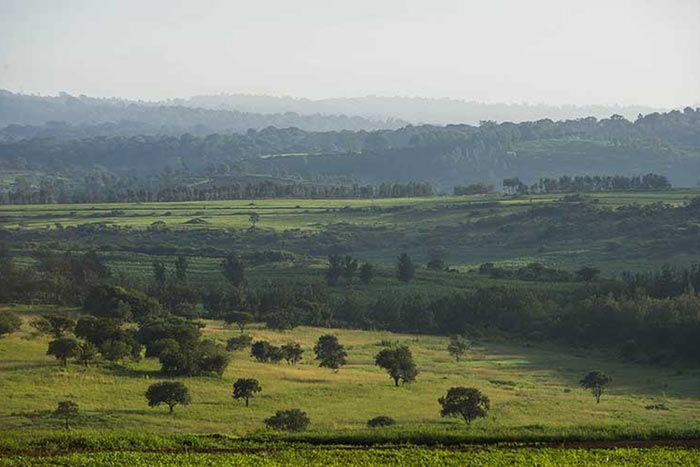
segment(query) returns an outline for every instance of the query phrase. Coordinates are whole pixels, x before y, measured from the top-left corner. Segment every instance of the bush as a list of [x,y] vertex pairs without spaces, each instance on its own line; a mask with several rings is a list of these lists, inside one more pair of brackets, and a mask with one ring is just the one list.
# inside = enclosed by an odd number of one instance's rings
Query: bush
[[393,425],[396,423],[394,419],[388,416],[378,416],[371,419],[367,422],[367,426],[371,428],[384,427]]
[[247,348],[251,345],[253,337],[248,334],[243,334],[231,338],[227,340],[226,351],[235,351],[242,350]]
[[269,418],[264,421],[267,427],[277,430],[283,430],[293,432],[300,432],[305,430],[310,423],[310,420],[306,414],[306,413],[298,409],[291,409],[289,410],[285,410],[277,411],[275,415]]
[[21,323],[21,319],[15,314],[11,312],[4,312],[0,314],[0,337],[7,334],[10,334],[20,329]]

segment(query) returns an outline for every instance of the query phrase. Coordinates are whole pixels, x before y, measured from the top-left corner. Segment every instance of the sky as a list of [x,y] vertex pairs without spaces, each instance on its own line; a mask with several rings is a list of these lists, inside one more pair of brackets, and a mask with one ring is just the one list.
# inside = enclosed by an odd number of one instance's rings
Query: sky
[[137,0],[0,0],[0,87],[16,92],[50,94],[65,93],[155,100],[204,94],[233,93],[281,95],[314,98],[363,96],[367,95],[441,97],[490,102],[520,102],[554,104],[605,104],[642,105],[664,108],[699,104],[700,95],[700,0],[243,0]]

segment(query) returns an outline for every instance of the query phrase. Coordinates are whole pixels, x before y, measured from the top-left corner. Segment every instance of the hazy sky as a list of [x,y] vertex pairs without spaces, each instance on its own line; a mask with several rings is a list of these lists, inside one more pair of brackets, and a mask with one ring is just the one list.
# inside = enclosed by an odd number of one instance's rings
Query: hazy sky
[[563,103],[638,104],[665,107],[700,104],[700,0],[259,0],[230,1],[123,0],[0,0],[0,88],[26,92],[81,94],[156,99],[210,93],[259,93],[317,98],[369,95],[448,97],[484,101]]

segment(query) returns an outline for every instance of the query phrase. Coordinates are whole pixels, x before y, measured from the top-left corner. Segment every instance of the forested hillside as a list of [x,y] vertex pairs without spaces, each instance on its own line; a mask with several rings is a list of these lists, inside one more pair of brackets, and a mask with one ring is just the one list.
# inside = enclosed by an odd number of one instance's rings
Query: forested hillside
[[[590,118],[557,122],[546,120],[516,124],[484,122],[480,125],[408,126],[395,130],[310,132],[295,128],[250,129],[243,133],[218,132],[200,136],[191,134],[78,137],[74,134],[75,127],[65,124],[49,124],[56,134],[52,136],[23,135],[21,127],[6,127],[0,134],[0,170],[4,172],[2,188],[5,192],[25,187],[30,190],[60,184],[70,190],[97,191],[116,185],[136,190],[145,184],[157,190],[187,187],[216,182],[220,185],[243,183],[251,177],[285,183],[309,183],[339,185],[422,182],[431,184],[435,192],[452,192],[453,186],[484,182],[500,189],[502,180],[515,178],[529,186],[544,177],[550,178],[565,175],[594,175],[599,176],[656,174],[667,177],[673,186],[696,186],[700,180],[700,110],[687,108],[681,111],[641,116],[633,122],[616,115],[602,120]],[[135,107],[137,112],[156,112],[154,107]]]

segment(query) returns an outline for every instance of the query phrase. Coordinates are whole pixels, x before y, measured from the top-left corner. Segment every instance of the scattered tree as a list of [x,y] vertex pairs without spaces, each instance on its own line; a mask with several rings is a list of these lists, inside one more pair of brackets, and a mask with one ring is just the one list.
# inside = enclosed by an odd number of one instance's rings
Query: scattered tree
[[418,373],[417,369],[410,350],[407,346],[401,346],[399,347],[382,349],[375,357],[375,364],[381,368],[386,369],[390,376],[395,381],[395,386],[399,386],[399,381],[406,383],[414,381]]
[[222,269],[224,275],[234,287],[237,287],[243,283],[245,275],[245,268],[242,260],[236,253],[229,253],[224,259],[222,263]]
[[587,266],[585,266],[577,271],[576,274],[579,278],[581,280],[589,283],[596,279],[600,273],[599,269]]
[[598,404],[606,386],[608,386],[612,382],[612,378],[604,372],[598,371],[592,371],[585,376],[580,382],[581,386],[587,389],[590,389],[596,400]]
[[63,335],[74,330],[76,324],[74,320],[60,315],[46,315],[36,320],[32,321],[31,326],[41,332],[52,336],[55,338],[63,337]]
[[252,225],[252,230],[255,230],[256,226],[256,225],[260,220],[261,216],[257,213],[254,212],[249,215],[249,221]]
[[265,363],[271,362],[275,363],[281,361],[283,358],[282,350],[278,347],[273,345],[266,341],[256,341],[251,346],[251,356],[260,362]]
[[236,351],[245,349],[251,346],[252,341],[253,337],[248,334],[243,334],[227,339],[226,351]]
[[374,278],[375,274],[374,266],[372,264],[365,262],[360,268],[359,273],[359,277],[362,283],[368,286]]
[[173,413],[175,405],[188,405],[191,400],[188,388],[183,383],[179,382],[164,381],[150,385],[145,394],[149,407],[154,407],[165,403],[169,408],[169,413]]
[[490,402],[488,397],[475,388],[457,387],[453,387],[448,390],[447,395],[438,399],[438,401],[442,408],[440,414],[442,417],[451,416],[461,416],[468,425],[475,419],[481,417],[485,417],[490,407]]
[[406,253],[402,253],[398,258],[397,269],[397,275],[398,279],[404,282],[410,282],[414,276],[415,272],[415,267],[410,257]]
[[240,311],[229,312],[224,318],[224,321],[228,324],[233,324],[237,325],[241,333],[243,333],[245,329],[245,326],[253,322],[254,321],[254,317],[251,313]]
[[67,359],[75,356],[79,346],[79,342],[74,338],[63,337],[50,341],[46,355],[51,355],[58,359],[63,367],[67,366]]
[[384,427],[393,425],[396,423],[394,419],[388,416],[378,416],[368,420],[367,425],[368,427],[373,428]]
[[319,366],[337,370],[346,363],[347,354],[343,345],[339,343],[337,337],[333,335],[322,335],[318,340],[314,347],[314,351],[316,355],[316,359],[320,361]]
[[107,361],[114,362],[118,362],[130,356],[132,349],[130,344],[124,340],[116,339],[111,339],[104,342],[100,347],[100,352]]
[[80,342],[76,351],[75,360],[76,358],[76,363],[84,365],[87,368],[90,364],[98,360],[99,355],[97,347],[90,342],[84,341],[86,342]]
[[296,364],[301,360],[303,352],[304,352],[299,343],[288,343],[281,346],[281,350],[283,357],[287,362],[289,364]]
[[456,361],[460,361],[461,357],[465,355],[471,346],[470,342],[464,337],[460,335],[454,335],[450,337],[449,343],[447,349],[450,355],[454,357]]
[[278,430],[283,430],[293,432],[300,432],[305,430],[309,426],[310,421],[306,413],[298,409],[292,409],[288,410],[283,410],[277,411],[275,415],[265,420],[264,423],[270,428]]
[[58,418],[63,418],[65,425],[65,429],[68,430],[69,428],[69,421],[77,417],[79,412],[78,403],[68,400],[58,402],[57,408],[54,410],[53,415]]
[[237,400],[240,399],[244,399],[246,407],[250,406],[249,405],[249,399],[253,397],[255,393],[260,392],[262,389],[257,379],[239,379],[234,382],[233,389],[233,398]]

